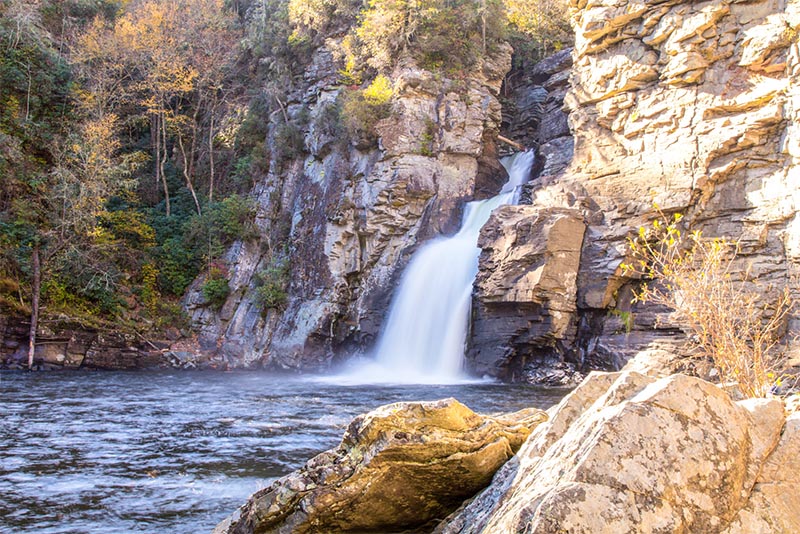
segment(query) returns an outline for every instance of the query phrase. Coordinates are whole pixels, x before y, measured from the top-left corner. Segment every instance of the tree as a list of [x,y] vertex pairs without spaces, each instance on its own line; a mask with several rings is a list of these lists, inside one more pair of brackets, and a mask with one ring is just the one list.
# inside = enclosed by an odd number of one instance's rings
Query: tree
[[76,59],[83,65],[90,92],[97,105],[112,111],[121,106],[127,106],[129,120],[138,115],[148,121],[155,182],[162,186],[167,216],[171,214],[170,192],[165,168],[173,146],[179,151],[184,182],[193,199],[197,212],[201,213],[201,204],[196,189],[196,175],[204,124],[208,167],[208,198],[213,199],[216,173],[214,141],[217,133],[220,110],[230,92],[226,86],[228,70],[235,60],[237,35],[232,15],[225,10],[222,0],[192,0],[176,4],[166,0],[144,0],[129,5],[128,10],[112,25],[97,21],[82,39]]
[[574,38],[572,29],[569,22],[568,5],[568,0],[504,0],[506,15],[511,31],[511,40],[518,55],[527,56],[534,61],[542,60],[548,54],[571,44]]

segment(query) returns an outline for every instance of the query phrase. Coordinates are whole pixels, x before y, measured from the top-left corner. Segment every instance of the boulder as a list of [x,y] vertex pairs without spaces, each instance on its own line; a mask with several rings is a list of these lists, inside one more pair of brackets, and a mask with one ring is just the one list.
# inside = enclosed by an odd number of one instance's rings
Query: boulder
[[464,500],[489,484],[495,471],[511,457],[535,427],[547,418],[544,412],[531,408],[512,414],[495,417],[480,416],[453,399],[431,402],[391,404],[356,418],[349,426],[340,445],[315,457],[299,470],[280,479],[269,487],[253,495],[247,504],[215,529],[214,534],[276,533],[397,532],[418,527],[452,512]]
[[678,374],[658,379],[632,372],[594,374],[549,412],[550,420],[536,428],[516,457],[499,472],[491,486],[437,527],[436,534],[522,532],[531,533],[612,533],[697,532],[709,533],[796,532],[800,515],[796,487],[799,417],[791,416],[781,437],[785,420],[783,404],[779,399],[761,399],[735,402],[721,389],[700,379]]
[[800,470],[800,413],[795,412],[788,417],[779,443],[760,470],[757,480],[746,506],[740,510],[730,525],[724,530],[722,534],[787,534],[800,532],[800,481],[798,477]]

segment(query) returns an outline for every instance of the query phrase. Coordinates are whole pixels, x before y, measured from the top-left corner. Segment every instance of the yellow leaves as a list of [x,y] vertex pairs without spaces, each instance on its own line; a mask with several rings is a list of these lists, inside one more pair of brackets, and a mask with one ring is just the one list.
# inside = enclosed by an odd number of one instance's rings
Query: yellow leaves
[[[670,308],[683,329],[693,335],[692,343],[697,353],[713,360],[723,380],[736,380],[746,396],[765,396],[772,386],[781,383],[781,378],[771,371],[777,364],[776,356],[770,354],[781,328],[794,304],[788,295],[778,296],[737,267],[734,261],[739,250],[738,244],[725,238],[704,239],[700,231],[696,230],[683,235],[678,226],[684,220],[681,214],[666,216],[656,207],[661,217],[648,226],[639,229],[638,237],[628,240],[632,260],[624,264],[623,273],[634,272],[651,281],[651,285],[641,284],[634,294],[634,302],[650,302]],[[767,293],[771,298],[762,298]]]
[[363,95],[367,103],[373,106],[381,106],[388,103],[391,99],[393,94],[393,89],[391,81],[385,76],[380,74],[373,80],[367,88],[363,90]]

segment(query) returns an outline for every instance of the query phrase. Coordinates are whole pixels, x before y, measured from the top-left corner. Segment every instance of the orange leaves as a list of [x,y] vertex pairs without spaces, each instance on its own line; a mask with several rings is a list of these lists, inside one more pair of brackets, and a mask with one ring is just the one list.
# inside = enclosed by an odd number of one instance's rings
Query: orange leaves
[[220,55],[228,56],[234,48],[230,16],[223,11],[223,3],[219,0],[192,0],[177,3],[170,0],[145,0],[131,5],[129,10],[111,25],[98,18],[89,27],[79,41],[75,56],[76,62],[92,64],[92,74],[96,74],[100,67],[107,72],[115,72],[116,88],[128,93],[128,100],[136,101],[152,113],[167,113],[171,99],[193,92],[214,73],[220,70]]

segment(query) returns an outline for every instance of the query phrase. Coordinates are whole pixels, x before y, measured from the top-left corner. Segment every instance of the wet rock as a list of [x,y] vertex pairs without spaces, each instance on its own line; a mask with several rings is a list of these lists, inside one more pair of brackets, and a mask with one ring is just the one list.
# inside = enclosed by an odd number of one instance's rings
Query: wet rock
[[561,361],[546,361],[540,362],[531,362],[523,366],[521,380],[529,384],[544,387],[574,387],[580,383],[585,377],[585,373],[581,372],[578,365],[574,363]]
[[392,404],[356,418],[349,426],[340,446],[312,459],[301,469],[276,481],[273,485],[253,495],[247,504],[215,529],[214,534],[352,532],[398,532],[418,527],[453,510],[465,499],[487,485],[495,471],[509,459],[536,426],[547,418],[543,411],[532,409],[497,417],[480,416],[453,399],[434,402]]

